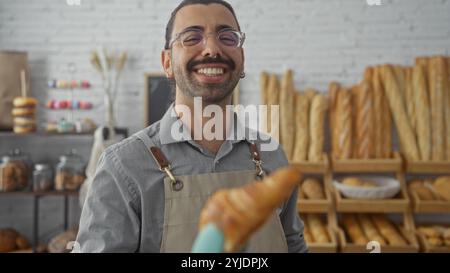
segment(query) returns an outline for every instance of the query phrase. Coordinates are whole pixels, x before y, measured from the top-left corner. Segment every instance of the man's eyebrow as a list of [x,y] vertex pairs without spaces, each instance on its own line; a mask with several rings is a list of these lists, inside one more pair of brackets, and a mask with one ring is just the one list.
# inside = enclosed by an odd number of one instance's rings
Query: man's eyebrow
[[224,30],[235,30],[232,26],[226,25],[220,25],[216,27],[216,32],[217,32]]
[[204,31],[204,27],[200,26],[190,26],[186,28],[181,31],[181,32],[192,31],[190,30],[199,31]]

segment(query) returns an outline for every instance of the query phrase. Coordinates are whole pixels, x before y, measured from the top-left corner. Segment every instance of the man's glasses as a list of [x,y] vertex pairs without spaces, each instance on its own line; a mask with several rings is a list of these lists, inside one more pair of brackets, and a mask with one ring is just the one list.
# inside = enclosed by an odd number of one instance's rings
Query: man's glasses
[[[205,45],[207,40],[207,34],[200,30],[187,30],[176,35],[174,39],[170,42],[169,47],[170,49],[175,41],[180,41],[184,48],[190,48],[201,45]],[[241,48],[245,40],[245,34],[241,32],[233,30],[221,30],[216,35],[216,39],[220,45],[231,48]]]

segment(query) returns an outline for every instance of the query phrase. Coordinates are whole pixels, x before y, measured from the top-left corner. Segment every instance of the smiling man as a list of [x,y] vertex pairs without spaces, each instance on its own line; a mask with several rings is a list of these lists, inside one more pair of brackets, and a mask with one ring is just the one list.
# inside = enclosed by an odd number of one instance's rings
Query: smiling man
[[[218,189],[241,186],[288,164],[281,147],[271,151],[261,151],[261,138],[251,136],[259,135],[239,122],[234,114],[226,114],[226,108],[231,105],[233,91],[240,79],[244,77],[244,54],[243,45],[245,40],[232,7],[223,0],[184,0],[173,12],[166,29],[166,43],[162,55],[162,64],[167,77],[175,83],[176,99],[161,120],[131,137],[107,149],[100,159],[95,177],[83,207],[77,241],[82,252],[189,252],[197,235],[200,212],[208,198]],[[303,223],[296,214],[296,191],[248,241],[246,252],[307,252],[307,247],[303,238]],[[204,128],[212,120],[218,121],[218,137],[195,137],[195,131],[205,132]],[[196,115],[211,106],[219,110],[220,115]],[[174,127],[182,130],[181,138],[175,136]],[[235,132],[245,131],[242,136]]]

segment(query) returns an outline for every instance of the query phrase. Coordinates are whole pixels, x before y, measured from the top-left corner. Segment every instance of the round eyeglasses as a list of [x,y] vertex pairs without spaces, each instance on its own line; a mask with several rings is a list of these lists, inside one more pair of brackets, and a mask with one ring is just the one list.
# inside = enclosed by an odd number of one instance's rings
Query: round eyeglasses
[[[170,49],[175,41],[180,41],[182,46],[185,48],[189,48],[200,45],[205,45],[206,43],[208,34],[206,34],[202,31],[198,30],[187,30],[176,35],[174,39],[170,42],[169,47]],[[245,40],[245,33],[233,30],[221,30],[216,35],[216,39],[219,43],[221,45],[232,48],[241,48]]]

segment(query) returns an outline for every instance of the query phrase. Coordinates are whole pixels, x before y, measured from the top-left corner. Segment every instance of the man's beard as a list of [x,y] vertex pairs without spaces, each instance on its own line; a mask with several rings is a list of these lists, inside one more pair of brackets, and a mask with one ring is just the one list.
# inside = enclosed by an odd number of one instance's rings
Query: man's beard
[[[240,76],[242,72],[237,70],[235,64],[232,60],[225,60],[220,57],[214,59],[208,57],[198,61],[189,61],[185,67],[179,65],[173,64],[176,84],[183,93],[188,96],[193,98],[196,97],[202,97],[202,101],[208,103],[220,103],[231,95],[240,79]],[[194,75],[193,67],[200,64],[213,64],[216,63],[225,64],[228,66],[227,70],[230,76],[229,79],[221,83],[202,83],[198,82]]]

